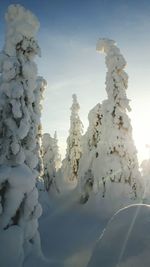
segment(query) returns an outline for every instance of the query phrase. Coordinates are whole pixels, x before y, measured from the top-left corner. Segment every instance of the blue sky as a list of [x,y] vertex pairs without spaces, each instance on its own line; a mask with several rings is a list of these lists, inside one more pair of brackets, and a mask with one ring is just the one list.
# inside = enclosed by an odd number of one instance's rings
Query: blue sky
[[16,3],[20,3],[33,12],[39,18],[41,26],[38,36],[39,43],[42,51],[42,58],[37,59],[39,74],[43,76],[48,81],[48,86],[44,96],[42,121],[44,131],[49,132],[53,135],[55,128],[58,132],[58,136],[60,141],[61,151],[64,155],[65,147],[65,141],[68,134],[69,124],[70,108],[72,101],[72,94],[76,93],[81,107],[80,114],[86,131],[87,123],[87,114],[92,107],[106,98],[105,85],[105,76],[106,72],[104,56],[97,53],[95,48],[98,37],[107,37],[115,40],[126,59],[128,64],[126,70],[129,76],[129,86],[127,94],[131,101],[132,112],[130,114],[132,121],[134,138],[139,152],[139,158],[141,159],[147,156],[148,152],[144,145],[150,142],[150,122],[149,118],[150,108],[150,54],[149,50],[150,44],[150,2],[145,0],[112,0],[75,0],[31,0],[23,0],[19,1],[11,0],[0,0],[1,7],[0,12],[0,45],[3,46],[4,40],[4,14],[9,4]]

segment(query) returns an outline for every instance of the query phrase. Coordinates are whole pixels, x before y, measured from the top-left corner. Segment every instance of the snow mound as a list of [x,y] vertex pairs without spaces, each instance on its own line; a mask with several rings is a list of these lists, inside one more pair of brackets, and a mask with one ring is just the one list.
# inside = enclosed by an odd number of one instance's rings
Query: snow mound
[[97,244],[93,254],[89,263],[87,267],[123,267],[142,267],[140,266],[149,267],[150,265],[150,253],[149,255],[150,247],[150,241],[149,243],[150,236],[149,232],[150,218],[150,205],[145,205],[140,204],[136,205],[133,205],[125,208],[116,213],[109,222],[105,230],[101,236]]

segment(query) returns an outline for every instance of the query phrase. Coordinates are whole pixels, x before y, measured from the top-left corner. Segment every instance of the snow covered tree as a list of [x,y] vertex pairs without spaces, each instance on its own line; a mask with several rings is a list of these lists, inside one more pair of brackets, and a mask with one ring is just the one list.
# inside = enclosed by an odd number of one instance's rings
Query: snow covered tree
[[36,145],[34,149],[33,148],[33,153],[36,154],[36,155],[38,159],[38,163],[36,169],[39,173],[41,175],[42,175],[43,169],[42,157],[41,152],[41,145],[42,139],[41,141],[42,135],[42,130],[41,119],[40,121],[42,107],[41,102],[42,99],[43,101],[43,93],[47,85],[47,82],[42,78],[44,77],[38,77],[37,80],[37,85],[35,90],[34,91],[35,100],[33,104],[32,103],[33,109],[33,118],[34,132],[33,132],[32,128],[31,130],[34,134],[33,133],[33,137],[34,139],[36,135]]
[[94,177],[92,171],[92,167],[93,161],[97,156],[98,158],[98,153],[96,150],[97,146],[101,139],[102,123],[102,116],[103,118],[101,105],[98,103],[89,113],[88,115],[89,125],[87,130],[85,134],[82,139],[82,155],[80,161],[78,174],[79,178],[79,182],[80,190],[82,194],[81,201],[84,202],[89,198],[90,191],[92,191],[94,184]]
[[124,58],[120,53],[120,51],[113,40],[105,39],[99,39],[97,46],[97,50],[106,54],[106,65],[108,70],[106,77],[106,88],[108,99],[103,102],[102,109],[103,116],[102,123],[103,124],[102,131],[102,137],[97,149],[98,156],[94,162],[94,176],[98,179],[99,183],[103,185],[103,195],[104,197],[107,186],[108,179],[112,182],[128,183],[131,186],[134,197],[136,197],[140,186],[140,175],[137,157],[137,153],[132,137],[132,129],[129,117],[128,116],[127,111],[130,111],[129,101],[126,95],[126,91],[128,84],[128,77],[124,69],[126,65],[126,62]]
[[[19,5],[10,5],[5,17],[7,24],[6,38],[4,48],[0,56],[0,147],[0,235],[3,241],[6,246],[7,256],[0,252],[0,265],[6,266],[10,261],[12,266],[20,266],[25,256],[33,247],[39,245],[38,222],[38,218],[41,214],[41,207],[38,201],[38,192],[35,185],[38,173],[36,169],[39,161],[38,150],[38,140],[40,120],[39,103],[44,85],[41,85],[37,79],[37,68],[34,62],[34,56],[40,54],[40,49],[36,40],[35,36],[39,28],[39,23],[36,17],[29,11]],[[16,247],[16,257],[9,257],[9,247],[11,251],[12,244],[18,244]]]
[[70,124],[69,136],[67,139],[67,147],[65,159],[63,161],[62,169],[63,175],[66,180],[73,181],[77,181],[78,177],[78,173],[79,163],[81,156],[82,152],[81,147],[81,139],[83,127],[82,123],[79,117],[79,111],[80,107],[77,101],[77,97],[74,93],[72,97],[73,99],[73,103],[71,107],[71,111]]
[[60,168],[61,166],[61,157],[59,152],[58,141],[57,137],[57,133],[55,130],[53,141],[53,146],[54,160],[55,168],[57,172]]
[[[44,171],[43,172],[43,177],[45,185],[46,190],[48,191],[52,190],[58,192],[59,192],[56,179],[58,167],[59,167],[57,163],[58,163],[58,159],[56,155],[56,135],[55,133],[55,138],[52,138],[49,133],[45,133],[42,137],[42,155]],[[58,150],[57,151],[58,153]]]
[[97,148],[97,146],[100,140],[101,136],[102,117],[103,117],[102,113],[102,109],[100,103],[99,103],[89,112],[88,116],[89,124],[89,126],[87,130],[87,134],[86,132],[87,137],[86,138],[88,143],[88,147],[89,151],[93,150],[93,148]]

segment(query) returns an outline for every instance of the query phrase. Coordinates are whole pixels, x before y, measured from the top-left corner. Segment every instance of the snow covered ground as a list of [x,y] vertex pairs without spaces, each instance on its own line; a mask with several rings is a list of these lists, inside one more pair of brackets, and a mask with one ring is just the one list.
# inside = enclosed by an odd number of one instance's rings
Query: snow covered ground
[[106,223],[106,220],[103,221],[100,213],[98,212],[99,208],[99,203],[97,202],[97,198],[92,197],[88,203],[84,205],[80,205],[78,195],[76,194],[76,190],[67,193],[57,198],[50,199],[46,193],[41,192],[41,198],[43,206],[43,214],[41,218],[40,217],[39,229],[41,237],[41,243],[43,251],[45,258],[50,259],[50,261],[45,262],[40,262],[39,259],[35,259],[32,257],[26,260],[24,267],[39,266],[37,267],[49,266],[60,267],[58,266],[73,267],[86,267],[89,260],[94,247],[95,247],[95,243],[98,239]]
[[91,259],[87,267],[98,267],[102,266],[109,267],[150,267],[150,253],[149,255],[150,247],[150,234],[149,230],[150,224],[150,205],[133,205],[121,210],[115,214],[109,222],[106,228],[97,244]]
[[[100,206],[105,203],[102,202],[99,194],[93,194],[87,203],[82,206],[79,202],[79,196],[76,189],[74,189],[54,197],[48,196],[48,194],[44,192],[40,192],[40,201],[43,207],[43,213],[39,222],[39,230],[41,237],[41,243],[44,256],[43,260],[33,257],[33,255],[26,259],[24,267],[49,267],[99,267],[103,266],[108,267],[149,267],[148,262],[150,263],[150,257],[145,259],[144,264],[146,265],[137,265],[138,260],[140,264],[150,248],[150,238],[147,234],[149,230],[150,218],[150,206],[141,204],[131,205],[117,212],[110,220],[111,212],[106,212],[107,216],[103,216],[104,209]],[[117,265],[120,260],[119,265]]]

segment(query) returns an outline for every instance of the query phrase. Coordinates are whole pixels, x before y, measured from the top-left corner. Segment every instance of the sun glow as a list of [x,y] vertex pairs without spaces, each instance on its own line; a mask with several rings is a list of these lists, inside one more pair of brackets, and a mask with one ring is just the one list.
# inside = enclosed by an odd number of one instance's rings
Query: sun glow
[[139,162],[140,163],[145,159],[150,157],[150,128],[149,117],[149,113],[141,114],[138,113],[138,114],[132,116],[131,120],[133,129],[133,138],[138,152],[138,156]]

